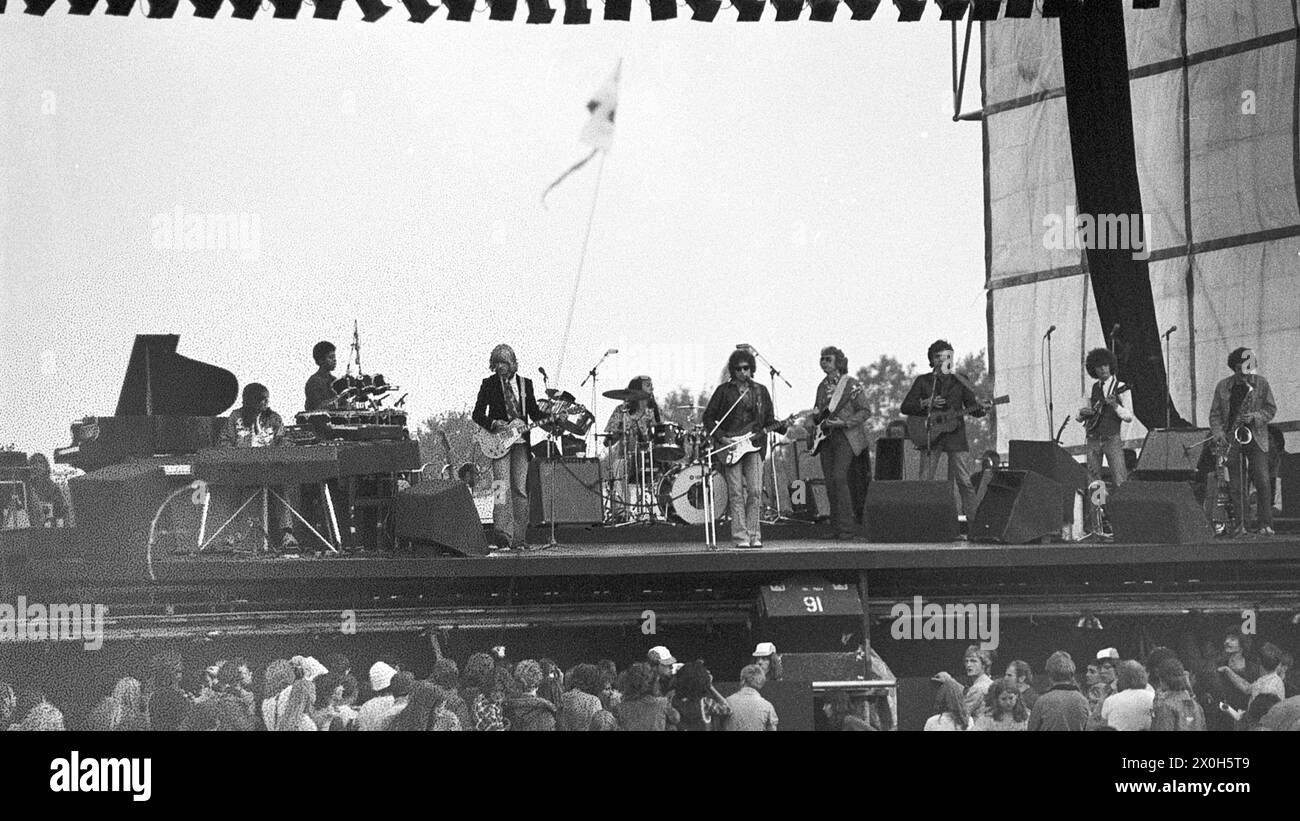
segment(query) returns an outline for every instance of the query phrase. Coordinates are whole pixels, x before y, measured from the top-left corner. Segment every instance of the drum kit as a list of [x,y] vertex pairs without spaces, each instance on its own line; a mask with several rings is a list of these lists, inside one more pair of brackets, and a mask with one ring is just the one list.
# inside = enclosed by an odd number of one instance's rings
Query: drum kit
[[643,425],[633,419],[629,409],[634,403],[650,401],[652,395],[639,389],[605,391],[602,396],[622,402],[617,443],[611,443],[611,452],[618,454],[614,459],[614,475],[610,482],[608,521],[616,526],[657,523],[713,525],[726,505],[716,506],[713,499],[726,499],[725,479],[710,464],[709,438],[702,423],[695,421],[695,414],[703,408],[694,405],[678,406],[678,410],[691,410],[690,426],[664,421]]

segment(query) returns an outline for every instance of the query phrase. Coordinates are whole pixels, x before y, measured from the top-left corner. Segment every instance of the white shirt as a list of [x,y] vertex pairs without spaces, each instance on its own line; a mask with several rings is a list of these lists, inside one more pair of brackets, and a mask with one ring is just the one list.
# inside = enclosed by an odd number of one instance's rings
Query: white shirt
[[356,729],[368,731],[385,729],[394,715],[394,704],[396,700],[390,695],[378,695],[361,705],[361,709],[356,714]]
[[[959,729],[949,713],[940,713],[929,718],[924,726],[923,731],[956,731]],[[973,726],[973,721],[968,718],[967,723],[966,730],[971,730]]]
[[1108,726],[1121,731],[1141,731],[1150,729],[1154,696],[1154,690],[1148,689],[1129,689],[1118,692],[1106,698],[1101,707],[1101,716]]

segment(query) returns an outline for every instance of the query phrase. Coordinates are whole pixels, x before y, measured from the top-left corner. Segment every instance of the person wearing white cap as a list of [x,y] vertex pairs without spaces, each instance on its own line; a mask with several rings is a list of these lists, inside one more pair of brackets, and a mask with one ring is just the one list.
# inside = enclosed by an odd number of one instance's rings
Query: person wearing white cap
[[762,670],[767,681],[780,680],[780,659],[775,646],[772,642],[759,642],[752,655],[754,663],[758,665]]
[[651,667],[656,673],[659,694],[667,696],[675,687],[673,683],[674,672],[673,668],[677,661],[665,646],[656,646],[647,653],[647,660]]
[[359,731],[381,731],[391,716],[396,700],[390,689],[393,680],[397,673],[396,669],[382,661],[377,661],[370,669],[369,675],[371,688],[375,695],[371,699],[364,703],[358,712],[357,727]]
[[1092,725],[1097,726],[1105,723],[1102,714],[1102,707],[1107,698],[1117,693],[1116,685],[1117,673],[1116,668],[1119,663],[1120,656],[1117,648],[1109,647],[1101,650],[1096,655],[1098,674],[1098,682],[1089,687],[1088,698],[1090,705],[1090,720]]

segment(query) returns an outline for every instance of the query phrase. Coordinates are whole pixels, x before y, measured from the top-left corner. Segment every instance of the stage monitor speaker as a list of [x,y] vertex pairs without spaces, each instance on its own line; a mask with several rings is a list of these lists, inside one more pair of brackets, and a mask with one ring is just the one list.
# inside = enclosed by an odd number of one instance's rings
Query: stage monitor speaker
[[1013,440],[1009,442],[1008,467],[1012,470],[1024,470],[1033,471],[1061,485],[1061,505],[1063,522],[1073,523],[1075,491],[1087,496],[1087,488],[1090,481],[1086,466],[1078,462],[1055,441]]
[[1024,544],[1051,536],[1059,536],[1063,523],[1060,506],[1061,488],[1057,482],[1031,471],[997,470],[991,480],[968,531],[971,541],[989,541],[1010,544]]
[[876,457],[874,479],[879,480],[915,480],[920,478],[920,452],[909,440],[901,438],[881,438],[876,441]]
[[757,614],[752,632],[755,642],[773,642],[780,652],[793,651],[817,653],[836,653],[855,650],[862,642],[863,608],[856,585],[834,584],[820,578],[791,579],[761,587],[757,603]]
[[1288,518],[1300,518],[1300,454],[1286,453],[1282,455],[1278,476],[1282,515]]
[[528,490],[530,505],[530,524],[535,525],[550,524],[552,515],[556,524],[596,524],[603,521],[602,481],[600,460],[595,458],[561,458],[531,461],[529,469]]
[[[144,572],[150,527],[155,515],[171,493],[189,484],[194,477],[187,475],[167,475],[163,466],[176,463],[175,458],[153,457],[108,466],[70,480],[69,485],[79,527],[75,529],[85,561],[92,564],[118,566],[130,572]],[[176,505],[170,515],[178,516],[193,513],[197,519],[198,507]],[[166,522],[159,522],[164,530],[170,528]]]
[[420,543],[429,543],[466,555],[482,556],[488,553],[487,537],[468,487],[460,481],[437,478],[426,478],[417,484],[397,495],[393,505],[394,515],[394,535],[399,540],[410,540],[420,553]]
[[959,538],[958,513],[953,483],[945,481],[901,481],[872,482],[867,492],[863,518],[868,540],[874,542],[902,543],[907,542],[952,542]]
[[1110,494],[1106,509],[1116,543],[1171,544],[1202,543],[1213,541],[1214,534],[1205,510],[1197,502],[1191,485],[1185,482],[1159,482],[1131,480]]
[[1202,428],[1170,430],[1164,429],[1149,431],[1142,445],[1136,471],[1145,474],[1165,474],[1174,473],[1190,475],[1196,472],[1203,452],[1208,445],[1206,441],[1210,436],[1210,430]]

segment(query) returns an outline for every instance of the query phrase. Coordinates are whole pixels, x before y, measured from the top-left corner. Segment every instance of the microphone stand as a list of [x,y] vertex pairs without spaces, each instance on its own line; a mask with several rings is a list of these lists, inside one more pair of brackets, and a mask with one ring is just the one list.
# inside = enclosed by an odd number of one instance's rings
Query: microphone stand
[[[586,384],[589,379],[592,384],[592,403],[590,407],[590,411],[595,418],[599,419],[597,404],[599,396],[597,392],[597,373],[599,368],[610,354],[608,349],[589,371],[587,376],[579,386],[580,388]],[[599,444],[599,435],[595,430],[595,425],[593,425],[592,448],[591,452],[594,456],[597,452]]]
[[1048,379],[1047,392],[1048,414],[1048,429],[1049,435],[1051,434],[1053,421],[1055,417],[1054,408],[1054,390],[1052,364],[1052,334],[1055,330],[1054,325],[1047,333],[1045,337],[1047,345],[1047,363]]
[[[775,449],[773,445],[773,433],[767,433],[768,443],[771,456],[770,460],[773,483],[773,498],[775,503],[773,507],[773,517],[769,523],[776,523],[786,518],[781,515],[781,503],[780,492],[775,454]],[[776,380],[779,379],[792,389],[793,387],[778,369],[753,346],[747,346],[748,350],[769,369],[770,394],[773,405],[773,415],[775,419]]]
[[1172,398],[1170,390],[1170,382],[1171,350],[1170,337],[1177,327],[1175,326],[1163,334],[1164,340],[1165,366],[1166,367],[1165,378],[1165,395],[1164,399],[1165,409],[1165,429],[1169,430],[1171,421],[1171,410]]

